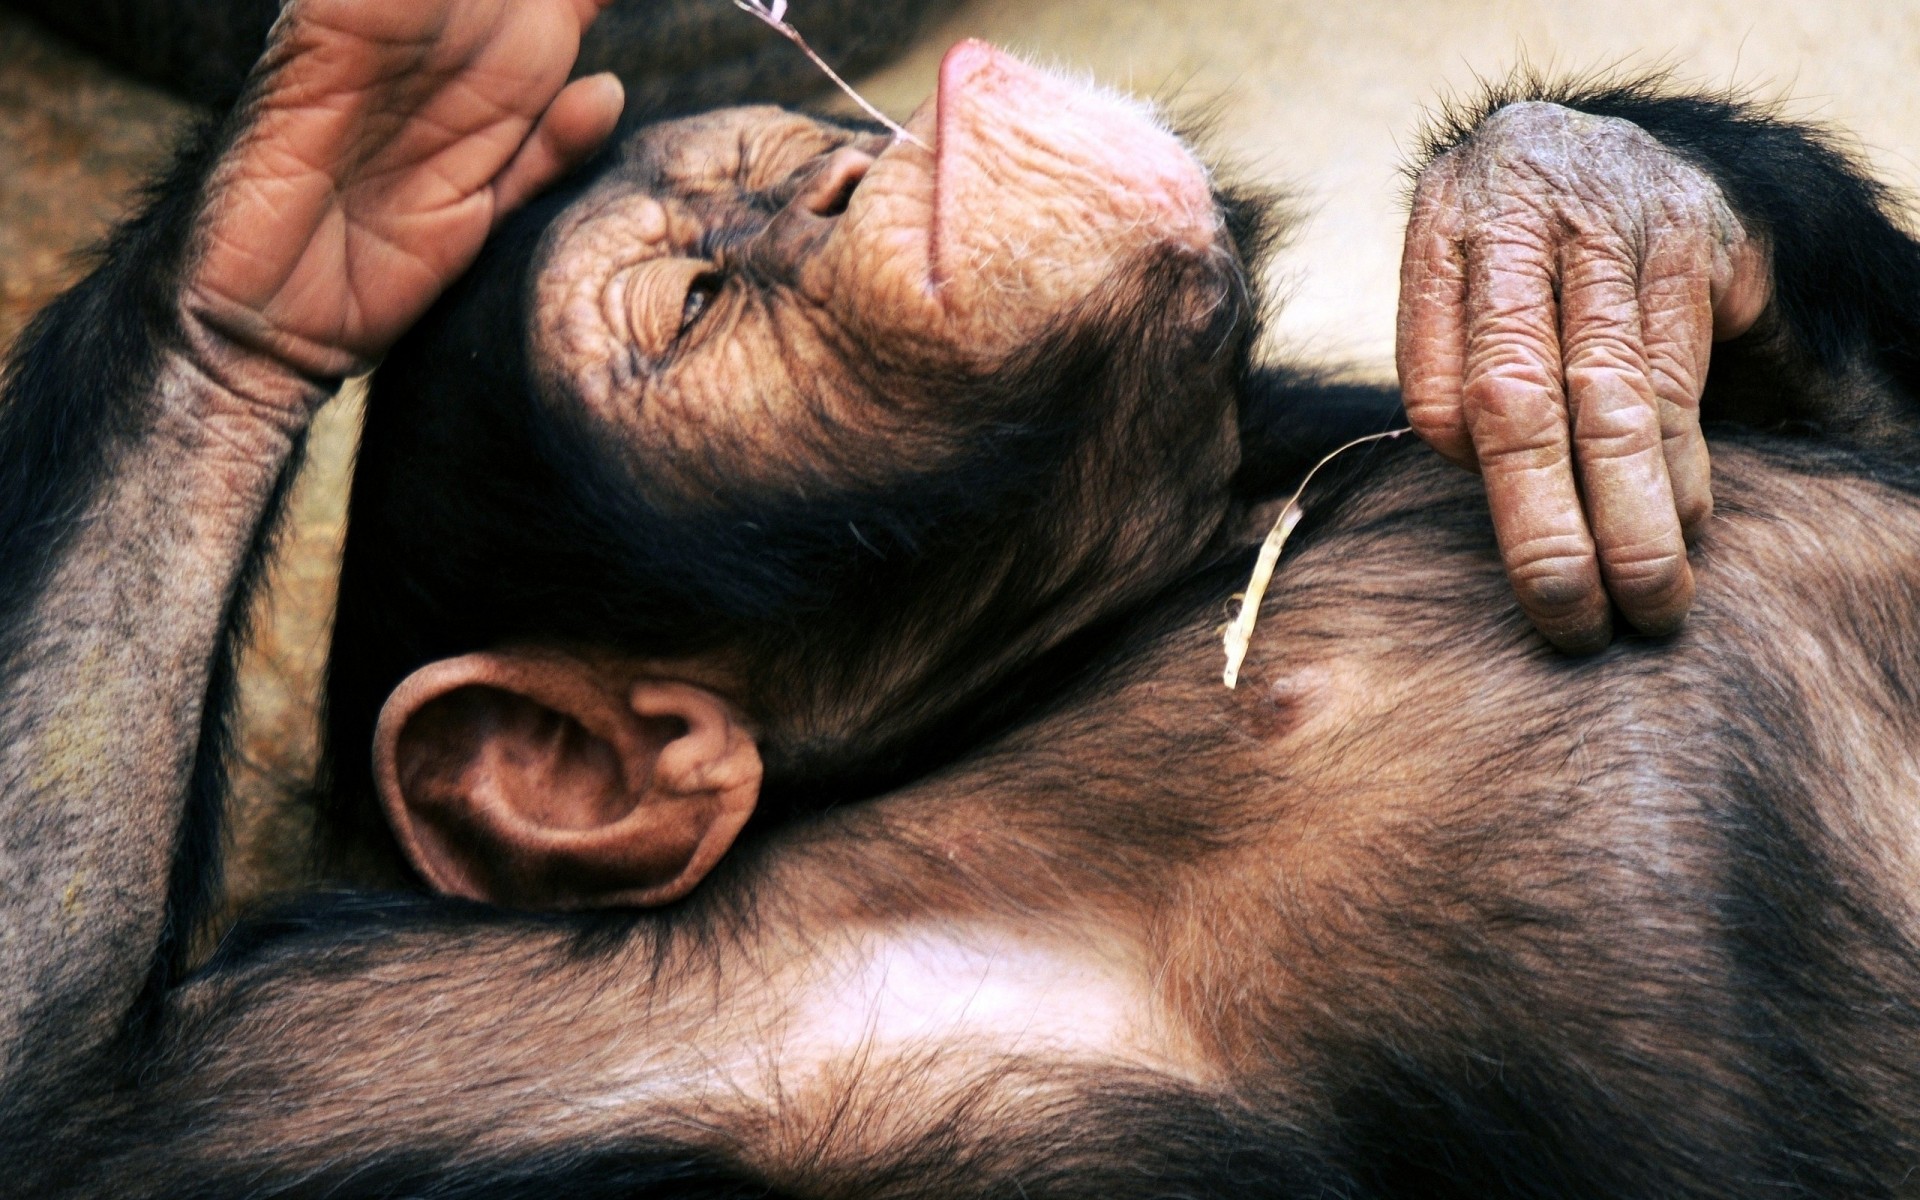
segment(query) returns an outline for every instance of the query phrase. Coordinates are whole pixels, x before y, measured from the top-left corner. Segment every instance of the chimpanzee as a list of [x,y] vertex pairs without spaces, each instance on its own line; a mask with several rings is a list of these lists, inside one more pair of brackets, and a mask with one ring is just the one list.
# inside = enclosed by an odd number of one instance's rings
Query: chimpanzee
[[[769,824],[680,902],[648,911],[518,915],[456,899],[326,896],[236,931],[202,972],[179,979],[169,952],[204,876],[233,616],[303,418],[328,381],[387,350],[477,252],[499,209],[577,162],[613,123],[605,83],[560,84],[587,4],[443,0],[398,11],[341,0],[300,0],[256,94],[29,336],[9,375],[0,614],[7,632],[0,751],[9,1184],[24,1195],[1714,1195],[1898,1193],[1919,1154],[1914,911],[1915,473],[1906,462],[1920,257],[1876,188],[1812,133],[1726,101],[1625,87],[1497,95],[1437,137],[1410,228],[1403,370],[1414,420],[1490,486],[1407,446],[1310,501],[1236,692],[1219,687],[1215,625],[1246,567],[1231,498],[1192,531],[1185,504],[1145,505],[1143,545],[1194,548],[1152,591],[1125,578],[1090,608],[1094,640],[981,745],[886,793]],[[1151,130],[981,46],[950,54],[939,100],[879,155],[834,125],[781,203],[658,175],[660,148],[704,130],[750,164],[758,131],[801,128],[768,112],[644,134],[633,158],[504,237],[523,284],[454,292],[417,335],[486,385],[501,341],[525,344],[531,410],[583,464],[579,502],[676,526],[761,487],[936,481],[998,423],[929,446],[902,401],[865,381],[957,352],[998,374],[1022,340],[1130,361],[1176,350],[1220,280],[1200,265],[1235,257],[1194,234],[1197,175]],[[687,214],[754,207],[772,210],[694,255],[568,256],[605,219],[672,238]],[[788,306],[814,276],[740,267],[811,231],[819,265],[842,237],[879,241],[806,297],[852,296],[853,330]],[[1236,367],[1243,460],[1228,491],[1256,498],[1287,388]],[[1604,583],[1631,621],[1667,632],[1564,657],[1525,623],[1496,568],[1502,553],[1549,636],[1584,649],[1610,617],[1589,600]],[[1711,522],[1692,467],[1694,403],[1828,438],[1730,431],[1715,445]],[[785,416],[893,436],[795,478]],[[482,754],[420,754],[423,778],[511,755],[525,712],[483,696]],[[515,632],[485,653],[597,659],[576,626]],[[1086,246],[1086,197],[1139,217],[1105,226],[1145,240],[1113,258]],[[705,334],[712,387],[663,386],[679,351]],[[1189,458],[1197,496],[1222,495],[1217,458]],[[710,644],[732,649],[751,623],[727,611]],[[469,656],[463,641],[425,649],[425,670]],[[1066,305],[1072,321],[1020,323],[1033,303]],[[425,404],[394,375],[377,408]],[[424,737],[466,720],[456,688]],[[971,687],[993,694],[1023,668],[1008,662]],[[629,596],[555,596],[619,609]],[[1122,152],[1140,173],[1107,187]]]
[[[650,128],[508,225],[486,257],[377,371],[356,471],[328,691],[333,833],[350,850],[381,842],[390,819],[415,866],[447,891],[521,905],[672,900],[716,862],[754,806],[763,766],[779,812],[897,784],[979,740],[983,727],[1025,711],[1096,641],[1088,629],[1182,574],[1223,539],[1237,454],[1235,391],[1252,322],[1242,263],[1199,167],[1171,135],[1142,124],[1132,104],[1020,75],[997,53],[963,48],[945,64],[941,163],[965,156],[932,193],[924,163],[888,153],[889,137],[770,109],[734,109]],[[1030,92],[1043,87],[1060,122],[1138,131],[1124,153],[1070,160],[1053,147],[1018,154],[1035,129]],[[939,245],[900,246],[907,224],[938,225]],[[1062,196],[1055,181],[1071,169],[1085,186]]]

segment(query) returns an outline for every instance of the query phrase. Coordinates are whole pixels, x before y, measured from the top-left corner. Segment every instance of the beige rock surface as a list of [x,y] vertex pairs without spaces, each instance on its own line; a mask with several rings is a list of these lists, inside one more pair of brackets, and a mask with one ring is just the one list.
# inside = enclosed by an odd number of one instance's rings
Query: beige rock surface
[[[1213,114],[1212,148],[1239,178],[1288,187],[1307,219],[1272,271],[1289,302],[1273,329],[1273,347],[1348,364],[1364,375],[1389,375],[1403,164],[1428,106],[1528,61],[1551,72],[1668,67],[1679,80],[1788,98],[1788,110],[1850,130],[1878,170],[1904,187],[1920,184],[1920,1],[1912,0],[1607,0],[1353,0],[1335,5],[1286,0],[976,0],[929,33],[903,61],[861,86],[881,106],[902,115],[931,89],[941,50],[959,37],[979,36],[1169,103],[1178,112]],[[0,10],[0,343],[10,340],[26,316],[77,275],[73,251],[101,235],[189,110],[97,67],[11,14]],[[324,647],[355,411],[351,402],[331,405],[317,429],[245,670],[235,891],[241,900],[299,878],[303,822],[294,797],[312,765],[314,699]],[[790,16],[805,29],[805,0],[795,0]]]

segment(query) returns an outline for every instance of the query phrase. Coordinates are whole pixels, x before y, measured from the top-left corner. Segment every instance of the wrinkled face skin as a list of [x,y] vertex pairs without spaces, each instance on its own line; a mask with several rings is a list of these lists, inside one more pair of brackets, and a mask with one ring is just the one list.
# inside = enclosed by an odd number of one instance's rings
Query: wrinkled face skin
[[[1046,652],[1178,579],[1222,542],[1239,455],[1238,401],[1254,319],[1237,218],[1188,149],[1135,101],[1059,80],[972,41],[946,55],[937,94],[908,120],[915,141],[769,108],[727,110],[638,129],[542,219],[513,320],[525,320],[530,422],[566,435],[546,448],[506,447],[504,459],[440,460],[433,519],[399,521],[390,535],[412,574],[398,590],[429,610],[417,639],[445,655],[529,643],[720,691],[752,720],[770,778],[827,782],[963,744],[954,714],[988,723],[1022,691],[1064,678]],[[456,396],[433,448],[393,451],[394,495],[421,496],[417,458],[465,452]],[[461,490],[479,499],[521,487],[530,499],[471,520]],[[445,327],[483,329],[496,311],[476,301]],[[438,366],[392,385],[437,395]],[[380,678],[422,665],[409,644]],[[467,534],[505,521],[515,535]],[[537,457],[539,476],[514,477]]]
[[626,713],[643,687],[692,685],[738,716],[763,764],[762,812],[875,793],[939,767],[1074,684],[1127,613],[1230,545],[1241,394],[1254,316],[1238,239],[1255,226],[1246,207],[1215,197],[1202,165],[1135,102],[1059,81],[978,43],[961,43],[944,60],[938,94],[908,120],[917,143],[769,108],[727,110],[638,129],[570,184],[515,215],[473,271],[390,355],[374,379],[357,467],[329,680],[328,741],[340,846],[391,837],[367,755],[386,705],[416,673],[490,654],[534,656]]
[[[1086,310],[1136,286],[1128,276],[1147,261],[1197,268],[1156,319],[1156,334],[1174,342],[1208,327],[1240,280],[1203,167],[1134,101],[1061,82],[978,42],[957,45],[943,61],[938,92],[906,124],[924,146],[772,109],[729,110],[648,129],[623,148],[623,162],[554,228],[535,287],[534,358],[552,382],[645,459],[655,501],[690,500],[739,477],[793,483],[791,464],[804,461],[806,477],[858,484],[888,470],[931,466],[965,429],[969,386],[991,378],[1052,332],[1108,318]],[[1219,422],[1221,413],[1196,412],[1192,420]]]

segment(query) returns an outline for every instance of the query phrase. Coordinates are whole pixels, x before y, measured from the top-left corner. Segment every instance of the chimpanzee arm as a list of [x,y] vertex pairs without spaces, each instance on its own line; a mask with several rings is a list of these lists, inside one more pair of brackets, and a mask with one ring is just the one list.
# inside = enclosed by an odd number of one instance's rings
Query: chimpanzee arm
[[1411,422],[1441,453],[1483,472],[1502,551],[1523,607],[1552,641],[1571,649],[1594,649],[1610,635],[1609,600],[1649,633],[1675,629],[1691,603],[1692,579],[1682,538],[1699,534],[1712,509],[1701,414],[1759,425],[1795,424],[1858,443],[1908,444],[1920,422],[1920,307],[1911,284],[1920,279],[1920,249],[1891,216],[1885,191],[1819,133],[1721,97],[1663,96],[1651,85],[1558,89],[1529,84],[1503,92],[1434,137],[1416,186],[1402,279],[1400,366]]
[[[0,840],[7,885],[0,893],[0,1050],[8,1079],[28,1068],[58,1074],[73,1054],[99,1042],[129,1008],[168,932],[166,894],[190,779],[216,790],[219,752],[204,732],[217,724],[227,667],[220,635],[240,608],[243,571],[319,386],[254,373],[187,331],[178,293],[209,154],[189,155],[151,212],[116,238],[104,266],[35,321],[11,367],[0,422],[0,730]],[[173,934],[192,908],[190,887],[211,875],[206,840],[218,837],[217,807],[193,812],[191,852],[180,857]]]
[[610,939],[616,945],[584,952],[566,922],[525,919],[417,897],[311,898],[304,909],[236,930],[198,980],[169,991],[140,1044],[33,1093],[0,1131],[0,1155],[15,1163],[8,1194],[25,1197],[467,1196],[578,1195],[731,1195],[722,1185],[740,1174],[721,1162],[744,1113],[718,1108],[768,1082],[725,1061],[729,1050],[754,1047],[735,997],[765,995],[752,958],[729,953],[724,981],[707,955],[654,947],[644,926]]
[[380,355],[469,261],[500,214],[596,147],[618,118],[618,92],[602,79],[562,87],[594,0],[444,0],[396,9],[366,0],[301,0],[286,20],[257,91],[205,152],[190,154],[149,215],[117,239],[104,266],[38,322],[9,371],[0,431],[0,848],[0,1097],[17,1111],[37,1084],[63,1076],[120,1030],[211,868],[175,847],[206,848],[217,834],[210,811],[186,811],[190,778],[210,772],[220,749],[209,740],[245,572],[305,421],[336,378]]
[[[1085,912],[1101,859],[1077,868],[1014,816],[1030,792],[989,772],[837,813],[675,909],[543,919],[423,897],[311,897],[303,909],[239,927],[200,976],[169,992],[145,1043],[0,1123],[0,1158],[14,1160],[9,1195],[33,1197],[571,1196],[766,1196],[768,1182],[814,1196],[894,1178],[902,1195],[1130,1195],[1125,1179],[1155,1176],[1155,1155],[1195,1158],[1181,1106],[1216,1106],[1153,1003],[1148,962],[1130,950],[1148,922],[1143,912]],[[969,894],[988,871],[1026,880],[1054,876],[1017,900]],[[943,848],[985,804],[1003,817],[955,862]],[[1083,1109],[1100,1096],[1140,1101],[1104,1118]],[[1278,1152],[1258,1142],[1230,1153]]]

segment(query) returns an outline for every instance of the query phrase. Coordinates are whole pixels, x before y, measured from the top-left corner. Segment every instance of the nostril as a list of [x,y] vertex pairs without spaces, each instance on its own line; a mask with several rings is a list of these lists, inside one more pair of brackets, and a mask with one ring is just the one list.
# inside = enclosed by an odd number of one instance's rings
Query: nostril
[[844,213],[853,194],[875,160],[874,156],[862,150],[844,147],[828,157],[798,199],[801,205],[818,217],[834,217]]

